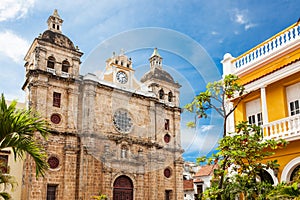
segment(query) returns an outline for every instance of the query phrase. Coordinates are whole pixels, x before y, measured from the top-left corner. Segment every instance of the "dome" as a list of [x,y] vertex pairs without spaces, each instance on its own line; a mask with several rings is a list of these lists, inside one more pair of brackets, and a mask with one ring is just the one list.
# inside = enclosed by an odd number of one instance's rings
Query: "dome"
[[175,83],[173,77],[167,72],[162,69],[157,68],[153,68],[155,69],[151,70],[144,75],[141,79],[141,83],[142,81],[143,83],[147,81],[148,80],[152,79],[156,79],[165,81],[169,83],[173,83],[173,84]]
[[68,49],[75,50],[76,50],[73,43],[69,38],[62,34],[57,32],[54,32],[50,30],[47,30],[42,34],[41,39],[41,40],[57,45]]

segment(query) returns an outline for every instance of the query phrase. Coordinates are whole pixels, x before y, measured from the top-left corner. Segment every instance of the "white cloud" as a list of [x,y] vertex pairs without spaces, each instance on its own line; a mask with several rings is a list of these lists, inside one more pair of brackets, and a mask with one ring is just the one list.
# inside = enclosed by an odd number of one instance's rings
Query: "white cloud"
[[0,32],[0,56],[4,55],[5,56],[11,58],[14,62],[18,63],[22,63],[23,61],[23,59],[29,47],[29,42],[17,35],[11,31],[7,30],[3,31],[5,32]]
[[211,34],[214,35],[218,35],[219,33],[215,31],[212,31]]
[[247,30],[256,26],[256,24],[251,22],[248,15],[249,11],[247,10],[243,10],[233,9],[231,12],[231,20],[241,25],[243,25],[245,30]]
[[210,130],[214,127],[211,125],[202,125],[201,128],[201,132],[205,132]]
[[245,24],[246,22],[245,16],[241,13],[236,13],[235,16],[235,21],[240,24]]
[[256,26],[256,24],[250,23],[245,25],[245,30],[247,30]]
[[24,17],[27,13],[30,8],[34,6],[35,0],[1,0],[0,5],[0,22],[3,21],[5,21],[9,19],[14,19],[14,18],[18,19]]

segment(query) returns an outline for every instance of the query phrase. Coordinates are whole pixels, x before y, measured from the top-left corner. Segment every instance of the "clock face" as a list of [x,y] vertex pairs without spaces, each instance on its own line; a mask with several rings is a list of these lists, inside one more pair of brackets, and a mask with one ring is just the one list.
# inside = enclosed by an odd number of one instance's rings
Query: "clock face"
[[127,76],[125,72],[119,71],[118,73],[117,71],[116,77],[117,81],[123,84],[125,84],[128,80]]

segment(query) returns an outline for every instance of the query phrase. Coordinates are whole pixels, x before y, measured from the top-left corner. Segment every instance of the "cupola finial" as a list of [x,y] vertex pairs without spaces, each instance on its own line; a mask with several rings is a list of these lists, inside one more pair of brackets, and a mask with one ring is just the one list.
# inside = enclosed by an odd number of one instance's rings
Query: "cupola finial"
[[56,8],[51,16],[50,15],[47,21],[48,25],[48,30],[50,30],[54,32],[62,33],[62,25],[63,21],[60,17],[57,10]]
[[149,60],[150,62],[150,69],[153,70],[156,68],[162,69],[162,58],[158,52],[158,49],[156,48],[154,48],[154,50]]

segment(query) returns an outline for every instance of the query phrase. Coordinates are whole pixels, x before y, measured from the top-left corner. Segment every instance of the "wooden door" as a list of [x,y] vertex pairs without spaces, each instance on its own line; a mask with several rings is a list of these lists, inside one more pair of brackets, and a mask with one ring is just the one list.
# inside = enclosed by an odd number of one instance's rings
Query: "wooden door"
[[113,196],[113,200],[133,200],[133,186],[132,182],[129,177],[125,176],[121,176],[117,178],[114,183]]

